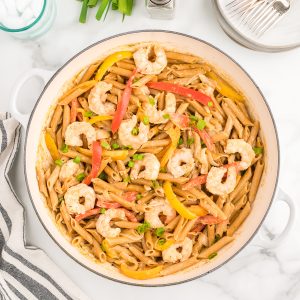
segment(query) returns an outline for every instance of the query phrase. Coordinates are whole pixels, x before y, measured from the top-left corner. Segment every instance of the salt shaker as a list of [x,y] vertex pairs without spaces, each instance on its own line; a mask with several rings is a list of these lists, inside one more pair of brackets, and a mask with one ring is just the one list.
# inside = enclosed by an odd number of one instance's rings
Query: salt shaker
[[152,18],[159,19],[171,19],[174,17],[175,9],[175,0],[146,0],[146,7],[148,11]]

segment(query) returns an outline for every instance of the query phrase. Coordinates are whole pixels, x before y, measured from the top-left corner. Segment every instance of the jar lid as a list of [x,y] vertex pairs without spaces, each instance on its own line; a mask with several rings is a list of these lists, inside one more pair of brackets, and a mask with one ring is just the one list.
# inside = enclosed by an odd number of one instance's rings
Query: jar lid
[[164,5],[168,4],[171,0],[150,0],[150,2],[154,3],[152,4],[160,5]]

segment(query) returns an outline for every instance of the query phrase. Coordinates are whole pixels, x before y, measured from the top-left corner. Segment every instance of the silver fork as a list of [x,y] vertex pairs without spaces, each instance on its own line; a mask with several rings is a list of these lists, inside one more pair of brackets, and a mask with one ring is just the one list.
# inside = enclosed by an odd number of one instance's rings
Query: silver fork
[[268,30],[272,28],[290,8],[290,4],[291,0],[255,0],[257,1],[249,0],[234,0],[226,5],[232,18],[237,15],[241,18],[241,22],[245,25],[255,34],[260,37]]

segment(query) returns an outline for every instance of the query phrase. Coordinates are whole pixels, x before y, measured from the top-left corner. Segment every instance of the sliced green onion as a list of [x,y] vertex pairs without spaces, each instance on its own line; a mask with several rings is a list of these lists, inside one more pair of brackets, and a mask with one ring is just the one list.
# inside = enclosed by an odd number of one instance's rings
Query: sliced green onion
[[218,242],[221,238],[222,237],[218,234],[215,235],[214,243]]
[[106,149],[110,149],[110,146],[107,142],[103,141],[102,140],[101,145],[102,147]]
[[137,200],[139,200],[143,197],[142,194],[141,195],[140,193],[136,196]]
[[154,106],[155,104],[155,99],[151,96],[149,96],[149,101],[150,105]]
[[118,3],[118,10],[125,15],[126,15],[130,16],[132,12],[133,2],[133,0],[119,0]]
[[88,6],[91,7],[95,7],[97,4],[98,0],[89,0],[88,2]]
[[164,114],[163,117],[165,119],[170,119],[170,114]]
[[112,10],[118,10],[118,0],[112,0]]
[[161,238],[157,241],[159,245],[164,245],[166,243],[166,239],[165,238]]
[[144,156],[144,154],[134,154],[133,156],[133,160],[143,160]]
[[120,148],[119,144],[117,143],[113,143],[112,146],[113,149],[115,150]]
[[139,129],[136,127],[134,127],[131,132],[132,135],[137,136],[139,133]]
[[124,181],[122,182],[129,183],[131,182],[131,180],[130,176],[128,176],[122,180]]
[[154,189],[159,188],[157,187],[161,187],[160,186],[157,180],[152,180],[152,184]]
[[76,156],[73,160],[73,162],[79,164],[81,160],[79,156]]
[[208,107],[212,107],[213,106],[213,102],[211,101],[210,101],[207,103]]
[[142,121],[144,124],[145,125],[149,125],[149,117],[148,116],[144,116]]
[[61,166],[63,165],[63,161],[60,159],[58,159],[54,161],[56,165]]
[[131,159],[128,163],[128,167],[132,168],[134,165],[134,163]]
[[208,257],[209,260],[210,258],[210,260],[217,256],[217,252],[215,252],[211,253]]
[[159,227],[161,228],[156,228],[155,230],[155,234],[157,237],[161,237],[164,233],[165,231],[164,227]]
[[61,148],[61,150],[63,153],[67,153],[69,149],[68,150],[68,145],[64,144],[63,144]]
[[100,214],[105,214],[106,210],[105,208],[101,208],[100,210]]
[[86,177],[85,173],[81,173],[76,176],[76,180],[80,182],[84,180],[83,179]]
[[136,229],[139,234],[142,234],[149,230],[151,227],[150,223],[145,221],[145,222],[137,227],[137,229]]
[[94,115],[92,111],[86,111],[84,114],[84,116],[89,118],[93,116]]
[[263,147],[253,147],[253,149],[256,155],[262,154],[263,152]]
[[199,130],[203,130],[205,128],[206,124],[205,120],[201,119],[199,119],[197,123],[197,125],[196,125]]

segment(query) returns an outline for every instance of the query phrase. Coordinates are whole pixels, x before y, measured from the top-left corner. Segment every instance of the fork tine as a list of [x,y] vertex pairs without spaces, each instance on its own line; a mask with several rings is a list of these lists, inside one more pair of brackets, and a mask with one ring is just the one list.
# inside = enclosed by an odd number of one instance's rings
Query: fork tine
[[280,13],[276,12],[272,19],[268,22],[269,23],[265,25],[264,28],[261,29],[257,34],[258,37],[260,37],[268,30],[275,26],[275,24],[279,21],[281,16],[283,16]]
[[250,5],[248,1],[249,0],[243,2],[245,3],[243,5],[242,1],[239,6],[232,10],[231,10],[230,14],[231,12],[231,17],[233,17],[243,12],[243,10],[248,9],[246,8]]
[[243,19],[242,17],[241,23],[242,25],[242,23],[247,24],[249,20],[254,18],[255,17],[257,13],[255,12],[259,12],[261,8],[261,4],[258,2],[256,2],[251,9],[247,15],[246,13]]
[[269,3],[261,12],[257,17],[255,20],[254,20],[249,24],[254,31],[257,27],[261,26],[260,25],[262,20],[263,20],[268,17],[270,13],[271,13],[273,9],[272,6],[271,7]]

